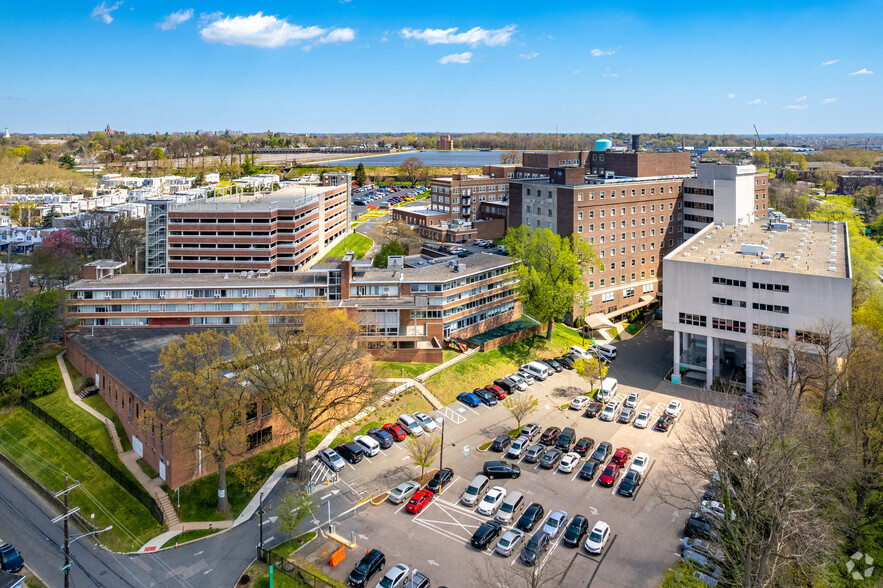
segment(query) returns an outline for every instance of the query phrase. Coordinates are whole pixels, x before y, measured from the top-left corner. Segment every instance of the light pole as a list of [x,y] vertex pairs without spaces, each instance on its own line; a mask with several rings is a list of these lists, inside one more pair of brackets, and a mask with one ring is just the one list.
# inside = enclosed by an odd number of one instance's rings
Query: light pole
[[263,507],[263,492],[261,492],[259,502],[259,532],[260,558],[263,558],[264,551],[263,532],[263,516],[264,512]]
[[70,539],[69,544],[71,544],[80,539],[91,535],[95,535],[99,533],[105,532],[113,529],[113,525],[109,525],[109,526],[103,529],[93,531],[75,536],[74,538]]
[[439,471],[443,470],[443,455],[445,443],[444,437],[445,429],[445,421],[447,420],[442,417],[438,417],[435,421],[440,422],[441,426],[441,441],[439,463]]

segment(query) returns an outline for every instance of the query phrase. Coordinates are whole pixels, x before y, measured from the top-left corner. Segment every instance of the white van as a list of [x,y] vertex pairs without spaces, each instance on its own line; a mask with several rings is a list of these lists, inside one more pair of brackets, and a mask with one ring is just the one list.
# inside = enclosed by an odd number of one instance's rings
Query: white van
[[405,414],[401,414],[398,419],[398,424],[408,433],[415,437],[421,436],[423,433],[423,429],[415,419],[409,415]]
[[589,351],[591,354],[599,357],[604,360],[611,361],[617,357],[617,350],[616,346],[605,344],[590,345]]
[[606,403],[612,399],[616,395],[618,388],[618,381],[614,378],[604,378],[602,381],[600,390],[598,392],[597,399],[602,402]]
[[580,358],[586,360],[593,358],[594,356],[585,349],[577,345],[575,345],[570,348],[571,352]]
[[359,446],[363,448],[368,456],[372,457],[378,454],[380,450],[380,444],[374,439],[367,435],[361,435],[354,438],[354,440]]
[[553,369],[547,365],[539,362],[531,362],[521,366],[521,370],[526,372],[533,376],[536,380],[542,381],[555,373]]

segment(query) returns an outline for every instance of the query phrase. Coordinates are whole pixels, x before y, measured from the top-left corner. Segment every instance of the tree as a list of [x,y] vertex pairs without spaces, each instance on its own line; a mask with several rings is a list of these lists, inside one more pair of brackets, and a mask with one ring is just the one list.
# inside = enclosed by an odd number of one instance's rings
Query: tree
[[836,188],[836,180],[840,170],[834,166],[829,164],[825,164],[814,172],[814,177],[818,187],[823,188],[825,197]]
[[369,237],[377,243],[398,242],[407,253],[414,249],[419,249],[423,243],[423,238],[416,232],[412,226],[405,222],[400,220],[392,220],[387,222],[376,225],[374,229],[370,232]]
[[808,165],[805,156],[802,154],[796,154],[794,157],[794,162],[797,163],[798,167],[800,171],[807,171]]
[[521,422],[529,415],[537,410],[538,405],[538,401],[533,395],[523,394],[509,394],[502,404],[507,408],[517,423],[517,427],[521,428]]
[[[574,363],[574,370],[584,379],[588,382],[592,391],[600,387],[601,383],[606,376],[609,368],[608,364],[597,357],[592,357],[588,359],[579,358]],[[597,387],[594,383],[597,382]]]
[[522,156],[517,150],[511,150],[500,154],[500,164],[520,164],[522,161]]
[[58,286],[63,287],[79,276],[82,270],[82,263],[79,252],[79,246],[72,232],[68,229],[62,228],[52,233],[43,239],[40,247],[35,249],[27,258],[27,262],[31,265],[31,273],[35,278],[41,290]]
[[405,445],[405,450],[408,456],[413,461],[414,465],[421,468],[421,480],[423,476],[426,468],[431,467],[439,454],[440,446],[440,438],[424,434],[416,437],[409,436]]
[[176,438],[182,440],[185,446],[207,452],[214,460],[219,470],[217,512],[226,513],[231,509],[227,496],[226,467],[228,457],[241,450],[244,439],[243,425],[246,412],[246,405],[252,401],[250,389],[238,375],[230,373],[233,367],[241,357],[241,349],[235,336],[212,330],[207,330],[185,335],[182,341],[171,342],[159,355],[159,369],[152,375],[153,405],[160,419],[174,429]]
[[770,156],[768,152],[764,151],[754,151],[752,154],[752,160],[755,166],[759,168],[770,168]]
[[293,490],[286,493],[279,504],[278,516],[280,527],[291,538],[300,524],[308,517],[313,515],[316,510],[316,505],[313,501],[309,490]]
[[63,154],[59,159],[59,165],[66,169],[72,170],[76,164],[76,160],[69,154]]
[[373,267],[378,268],[387,268],[388,264],[388,257],[391,255],[406,255],[405,247],[397,241],[391,241],[381,246],[379,251],[373,261]]
[[425,166],[423,161],[416,157],[409,157],[400,164],[397,174],[403,176],[414,186],[421,175]]
[[561,237],[549,229],[540,229],[522,225],[507,231],[504,243],[511,256],[518,260],[519,292],[527,312],[542,322],[548,322],[547,339],[551,340],[554,321],[572,313],[582,291],[586,288],[584,273],[589,266],[596,264],[596,253],[590,245],[577,236]]
[[784,182],[791,184],[796,184],[799,177],[796,171],[790,170],[785,170],[783,177]]
[[353,178],[356,183],[361,187],[368,183],[367,174],[363,163],[360,162],[355,170]]
[[309,433],[332,423],[336,424],[375,400],[379,395],[371,370],[370,360],[356,345],[360,327],[348,318],[346,311],[323,308],[302,308],[292,307],[281,311],[269,324],[262,314],[256,314],[249,323],[240,325],[236,334],[244,351],[250,358],[245,372],[254,389],[277,413],[298,436],[299,480],[304,483],[309,480],[309,468],[305,467]]
[[22,367],[35,361],[38,349],[53,334],[60,336],[63,319],[62,296],[58,290],[48,290],[38,293],[28,293],[23,296],[9,299],[0,299],[0,378],[7,378],[12,376]]

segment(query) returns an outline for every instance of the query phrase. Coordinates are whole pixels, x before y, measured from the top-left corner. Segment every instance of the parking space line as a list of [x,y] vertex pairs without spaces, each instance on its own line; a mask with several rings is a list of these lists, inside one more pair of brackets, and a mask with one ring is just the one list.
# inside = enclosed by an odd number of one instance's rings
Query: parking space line
[[368,457],[364,457],[365,460],[369,463],[373,463]]
[[467,406],[464,407],[468,410],[469,410],[475,414],[478,415],[480,414],[471,407]]
[[464,539],[457,535],[445,530],[436,528],[430,524],[425,523],[419,520],[413,521],[418,525],[435,532],[443,536],[454,540],[459,543],[469,543],[469,539]]
[[575,481],[577,477],[578,477],[581,470],[581,469],[577,471],[576,472],[571,480],[571,481]]
[[439,497],[447,490],[451,487],[458,481],[461,479],[460,476],[456,476],[455,479],[448,483],[448,485],[440,491],[438,495]]

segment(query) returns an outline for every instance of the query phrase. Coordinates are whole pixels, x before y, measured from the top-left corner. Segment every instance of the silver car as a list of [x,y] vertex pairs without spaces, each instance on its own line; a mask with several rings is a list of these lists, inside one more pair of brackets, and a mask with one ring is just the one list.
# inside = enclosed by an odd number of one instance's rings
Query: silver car
[[399,485],[390,492],[389,501],[395,504],[400,504],[403,502],[408,500],[414,493],[420,489],[420,487],[418,483],[414,481],[408,481]]
[[338,472],[345,467],[345,463],[341,456],[337,452],[329,448],[327,448],[319,451],[317,456],[320,462],[322,463],[334,472]]
[[568,514],[562,510],[557,510],[551,513],[542,529],[546,533],[553,539],[555,538],[568,521]]
[[495,548],[495,552],[505,557],[510,556],[521,542],[524,536],[524,532],[517,529],[507,530],[499,540]]
[[521,456],[527,451],[530,442],[526,437],[520,437],[514,441],[507,452],[505,456],[520,460]]
[[628,396],[624,403],[624,406],[630,408],[636,408],[640,400],[639,394],[635,392],[631,392]]
[[415,412],[412,416],[414,417],[423,429],[430,433],[436,431],[438,428],[438,424],[434,420],[424,413],[420,412]]

